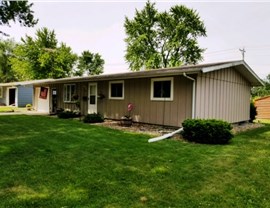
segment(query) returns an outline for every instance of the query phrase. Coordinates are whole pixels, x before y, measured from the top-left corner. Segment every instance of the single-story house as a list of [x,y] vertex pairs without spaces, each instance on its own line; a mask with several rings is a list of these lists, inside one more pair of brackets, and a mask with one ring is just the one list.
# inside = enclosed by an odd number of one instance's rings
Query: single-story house
[[172,126],[181,126],[183,121],[188,118],[205,118],[221,119],[233,123],[249,121],[250,95],[251,86],[259,86],[263,85],[262,81],[244,61],[233,61],[231,62],[226,62],[185,66],[134,72],[97,75],[85,77],[74,77],[51,80],[34,84],[34,107],[39,111],[50,113],[55,113],[59,108],[75,110],[79,101],[81,114],[93,113],[97,112],[102,114],[105,118],[114,119],[118,119],[127,114],[127,107],[130,102],[136,107],[131,113],[134,122],[138,122]]
[[270,119],[270,96],[266,96],[266,97],[259,98],[255,100],[255,104],[257,112],[257,114],[256,118],[259,119]]
[[33,96],[33,84],[50,80],[51,79],[48,79],[44,80],[38,80],[26,81],[18,82],[4,83],[0,83],[0,105],[13,106],[20,107],[24,107],[28,104],[32,104]]

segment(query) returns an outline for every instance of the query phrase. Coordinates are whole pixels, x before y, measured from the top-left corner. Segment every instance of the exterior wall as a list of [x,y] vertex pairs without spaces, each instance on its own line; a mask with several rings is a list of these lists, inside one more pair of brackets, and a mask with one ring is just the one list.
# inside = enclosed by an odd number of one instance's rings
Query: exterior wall
[[132,103],[136,108],[132,111],[132,116],[134,121],[139,122],[163,125],[176,126],[181,126],[182,122],[187,118],[191,118],[192,110],[192,81],[187,79],[182,76],[174,76],[174,96],[173,101],[154,101],[150,100],[151,78],[133,79],[124,80],[125,91],[124,100],[118,100],[108,99],[109,95],[109,81],[98,82],[98,93],[104,94],[106,99],[98,100],[98,112],[102,113],[105,117],[115,119],[120,119],[122,116],[127,115],[127,107],[128,103]]
[[[76,92],[79,96],[80,104],[81,111],[83,115],[87,114],[88,108],[88,82],[83,82],[81,83],[68,83],[71,84],[75,84],[76,86]],[[64,84],[52,84],[54,85],[50,85],[50,90],[55,89],[57,90],[57,108],[76,110],[76,106],[75,103],[71,102],[64,102],[63,91],[64,93]],[[52,105],[51,100],[51,96],[50,98],[50,110],[51,112]]]
[[220,70],[204,74],[200,74],[197,78],[196,95],[196,110],[195,114],[197,118],[208,119],[206,118],[221,119],[233,123],[249,120],[250,98],[250,93],[251,85],[236,71],[231,68],[227,68],[229,69]]
[[0,104],[6,104],[4,105],[8,104],[6,102],[6,92],[7,94],[6,90],[7,91],[6,87],[2,87],[2,93],[3,93],[1,98],[0,99]]
[[35,110],[41,112],[45,113],[49,113],[50,111],[50,91],[48,91],[47,98],[45,99],[39,98],[41,88],[39,87],[35,87],[34,90],[34,104],[33,106]]
[[29,86],[20,86],[16,89],[18,89],[18,107],[25,107],[27,103],[28,104],[32,104],[33,88],[33,86],[31,85]]
[[255,105],[257,109],[257,114],[256,118],[259,119],[270,119],[270,96],[267,97],[255,100]]
[[[97,104],[97,111],[105,116],[105,118],[116,119],[120,119],[122,116],[127,115],[127,107],[128,103],[132,103],[136,107],[132,112],[133,121],[139,122],[164,125],[173,126],[181,126],[182,122],[187,118],[191,118],[192,110],[192,81],[182,76],[174,76],[174,96],[173,101],[150,101],[151,78],[131,79],[124,80],[124,100],[119,100],[109,99],[109,81],[99,81],[93,83],[97,83],[97,93],[106,96],[102,99],[98,99]],[[79,96],[82,114],[87,114],[88,110],[88,104],[89,100],[88,89],[89,82],[84,82],[82,83],[76,83],[76,92]],[[68,108],[72,110],[76,109],[75,103],[65,103],[63,100],[63,92],[64,84],[54,84],[50,85],[50,89],[56,89],[58,94],[57,101],[57,108],[61,108],[65,109]]]
[[1,99],[0,97],[0,103],[2,103],[6,105],[9,105],[9,89],[16,89],[15,100],[15,105],[18,107],[25,107],[28,103],[32,104],[33,88],[32,84],[31,86],[27,86],[9,87],[2,87],[3,91],[3,95]]

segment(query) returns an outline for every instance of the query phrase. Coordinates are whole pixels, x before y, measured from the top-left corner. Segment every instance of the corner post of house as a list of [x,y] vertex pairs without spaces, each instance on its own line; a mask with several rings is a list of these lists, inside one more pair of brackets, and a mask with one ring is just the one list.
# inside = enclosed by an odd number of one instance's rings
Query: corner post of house
[[193,81],[192,92],[192,119],[195,119],[196,115],[195,111],[196,95],[196,79],[193,78],[189,76],[185,73],[183,73],[183,76],[192,81]]

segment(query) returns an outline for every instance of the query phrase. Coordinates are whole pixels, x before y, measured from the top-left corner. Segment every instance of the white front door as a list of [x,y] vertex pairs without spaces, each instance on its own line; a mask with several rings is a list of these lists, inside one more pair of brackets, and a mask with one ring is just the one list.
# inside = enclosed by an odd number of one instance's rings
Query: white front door
[[88,111],[89,114],[96,113],[97,113],[97,83],[89,83],[89,96]]

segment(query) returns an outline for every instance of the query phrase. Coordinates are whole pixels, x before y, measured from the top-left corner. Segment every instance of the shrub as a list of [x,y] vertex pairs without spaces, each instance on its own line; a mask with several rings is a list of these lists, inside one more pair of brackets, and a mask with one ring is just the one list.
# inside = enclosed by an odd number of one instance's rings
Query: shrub
[[224,144],[228,143],[233,136],[232,131],[231,133],[232,126],[227,122],[221,120],[209,119],[204,120],[202,119],[188,119],[183,122],[183,129],[182,136],[189,141],[198,143],[209,144]]
[[83,122],[86,123],[100,123],[104,121],[104,119],[102,115],[98,113],[91,113],[93,114],[88,114],[84,117]]
[[80,112],[78,111],[64,110],[66,111],[62,111],[57,114],[58,118],[64,119],[73,118],[80,117]]
[[250,122],[253,122],[256,118],[257,113],[256,106],[255,107],[254,102],[251,102],[250,105]]
[[32,110],[32,105],[30,104],[26,104],[26,108],[28,111]]

